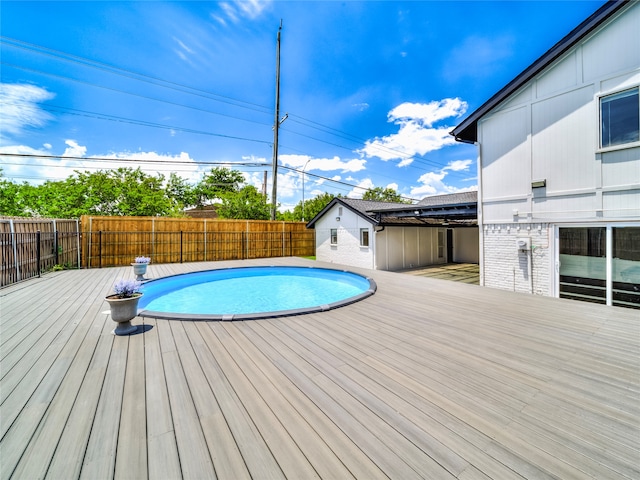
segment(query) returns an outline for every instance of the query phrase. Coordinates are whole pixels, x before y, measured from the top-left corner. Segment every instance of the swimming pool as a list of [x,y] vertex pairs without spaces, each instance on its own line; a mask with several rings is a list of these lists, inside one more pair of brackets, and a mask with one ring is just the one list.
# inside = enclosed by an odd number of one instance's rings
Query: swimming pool
[[376,285],[373,279],[347,271],[310,267],[245,267],[203,271],[172,276],[146,282],[141,290],[144,294],[139,302],[139,316],[168,319],[208,320],[239,320],[274,317],[324,311],[346,305],[363,299],[375,293]]

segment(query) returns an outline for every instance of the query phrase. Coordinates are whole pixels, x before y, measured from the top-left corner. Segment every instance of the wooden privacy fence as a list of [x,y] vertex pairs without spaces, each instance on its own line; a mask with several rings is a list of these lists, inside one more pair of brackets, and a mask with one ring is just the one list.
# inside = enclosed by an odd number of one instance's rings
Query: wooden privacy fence
[[182,219],[155,217],[101,217],[83,216],[81,220],[82,236],[82,267],[95,268],[130,264],[136,256],[150,256],[153,263],[172,263],[293,256],[315,256],[315,235],[313,230],[306,229],[304,222],[281,222],[249,220],[197,219]]
[[77,220],[59,219],[33,219],[0,217],[0,286],[5,286],[19,281],[38,276],[45,271],[53,269],[56,265],[66,268],[77,268],[80,264],[80,248],[79,225]]

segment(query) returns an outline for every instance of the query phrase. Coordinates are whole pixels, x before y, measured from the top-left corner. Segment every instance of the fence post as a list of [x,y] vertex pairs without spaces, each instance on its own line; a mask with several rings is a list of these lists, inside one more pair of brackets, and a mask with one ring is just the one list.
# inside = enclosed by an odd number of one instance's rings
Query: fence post
[[55,264],[58,265],[59,263],[59,233],[57,229],[56,229],[54,233],[54,239],[55,259]]
[[292,232],[293,231],[289,230],[289,237],[290,255],[288,256],[293,256],[293,247],[292,236]]
[[180,263],[183,263],[183,232],[181,229],[180,234]]
[[36,239],[37,243],[36,248],[37,266],[38,276],[40,279],[41,275],[41,233],[39,229],[36,233]]
[[9,219],[10,230],[12,241],[12,245],[14,261],[16,272],[16,279],[17,281],[21,280],[21,271],[19,262],[18,258],[17,243],[18,240],[16,231],[15,230],[15,226],[13,220]]
[[76,245],[77,251],[76,249],[77,268],[80,269],[82,268],[81,259],[81,232],[79,231],[79,227],[77,227],[76,230]]
[[99,268],[102,268],[102,230],[101,230],[97,233],[99,233],[99,253],[98,251],[99,257]]

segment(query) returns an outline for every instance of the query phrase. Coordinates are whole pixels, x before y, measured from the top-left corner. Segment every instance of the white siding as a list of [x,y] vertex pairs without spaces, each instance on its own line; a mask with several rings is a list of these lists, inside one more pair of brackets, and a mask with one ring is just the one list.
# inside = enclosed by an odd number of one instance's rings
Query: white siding
[[[599,151],[599,96],[640,84],[640,2],[627,10],[623,16],[613,20],[606,28],[576,47],[543,73],[522,88],[478,123],[478,134],[482,167],[482,202],[484,223],[501,223],[514,221],[514,210],[518,211],[517,222],[571,221],[578,219],[604,220],[618,218],[624,210],[626,218],[640,217],[640,146]],[[546,189],[532,189],[531,181],[546,180]]]
[[[320,261],[365,268],[375,268],[373,255],[374,249],[374,238],[373,225],[365,219],[343,206],[341,215],[339,215],[339,205],[335,205],[315,223],[316,237],[316,259]],[[360,246],[360,228],[367,228],[369,232],[369,247]],[[333,228],[337,229],[338,237],[337,245],[331,245],[331,237],[330,233]],[[341,218],[338,222],[337,217]]]
[[[555,257],[549,240],[558,224],[594,225],[609,221],[625,221],[640,222],[640,145],[634,144],[603,150],[599,149],[599,104],[601,96],[640,85],[640,2],[633,5],[570,51],[478,122],[478,136],[481,172],[480,192],[483,284],[492,287],[548,295],[555,294]],[[521,235],[531,237],[536,248],[529,254],[518,254],[514,239]],[[532,188],[531,181],[546,180],[546,188]]]
[[530,188],[531,181],[529,134],[528,107],[522,107],[506,112],[501,112],[478,124],[480,142],[482,146],[483,176],[483,197],[487,200],[501,199],[521,194]]

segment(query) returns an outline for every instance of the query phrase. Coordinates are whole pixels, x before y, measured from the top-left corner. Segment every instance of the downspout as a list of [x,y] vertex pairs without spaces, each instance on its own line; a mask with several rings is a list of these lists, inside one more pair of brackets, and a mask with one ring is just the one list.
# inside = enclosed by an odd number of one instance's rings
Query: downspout
[[373,236],[374,240],[373,243],[373,254],[372,258],[373,270],[377,270],[378,255],[377,246],[377,233],[382,232],[385,230],[385,226],[382,226],[380,230],[376,230],[376,225],[374,225],[373,228],[374,235]]
[[[379,253],[377,247],[377,234],[382,232],[385,230],[385,226],[381,226],[380,230],[376,230],[376,226],[375,225],[373,229],[375,234],[374,237],[376,237],[375,245],[376,245],[374,252],[374,269],[378,269],[377,267],[379,260]],[[385,244],[386,246],[386,241]],[[386,251],[385,254],[386,256]]]
[[476,145],[478,150],[477,165],[478,188],[477,193],[477,217],[479,241],[479,286],[485,286],[484,265],[484,224],[483,220],[482,187],[482,147],[480,143],[476,141],[474,144]]

